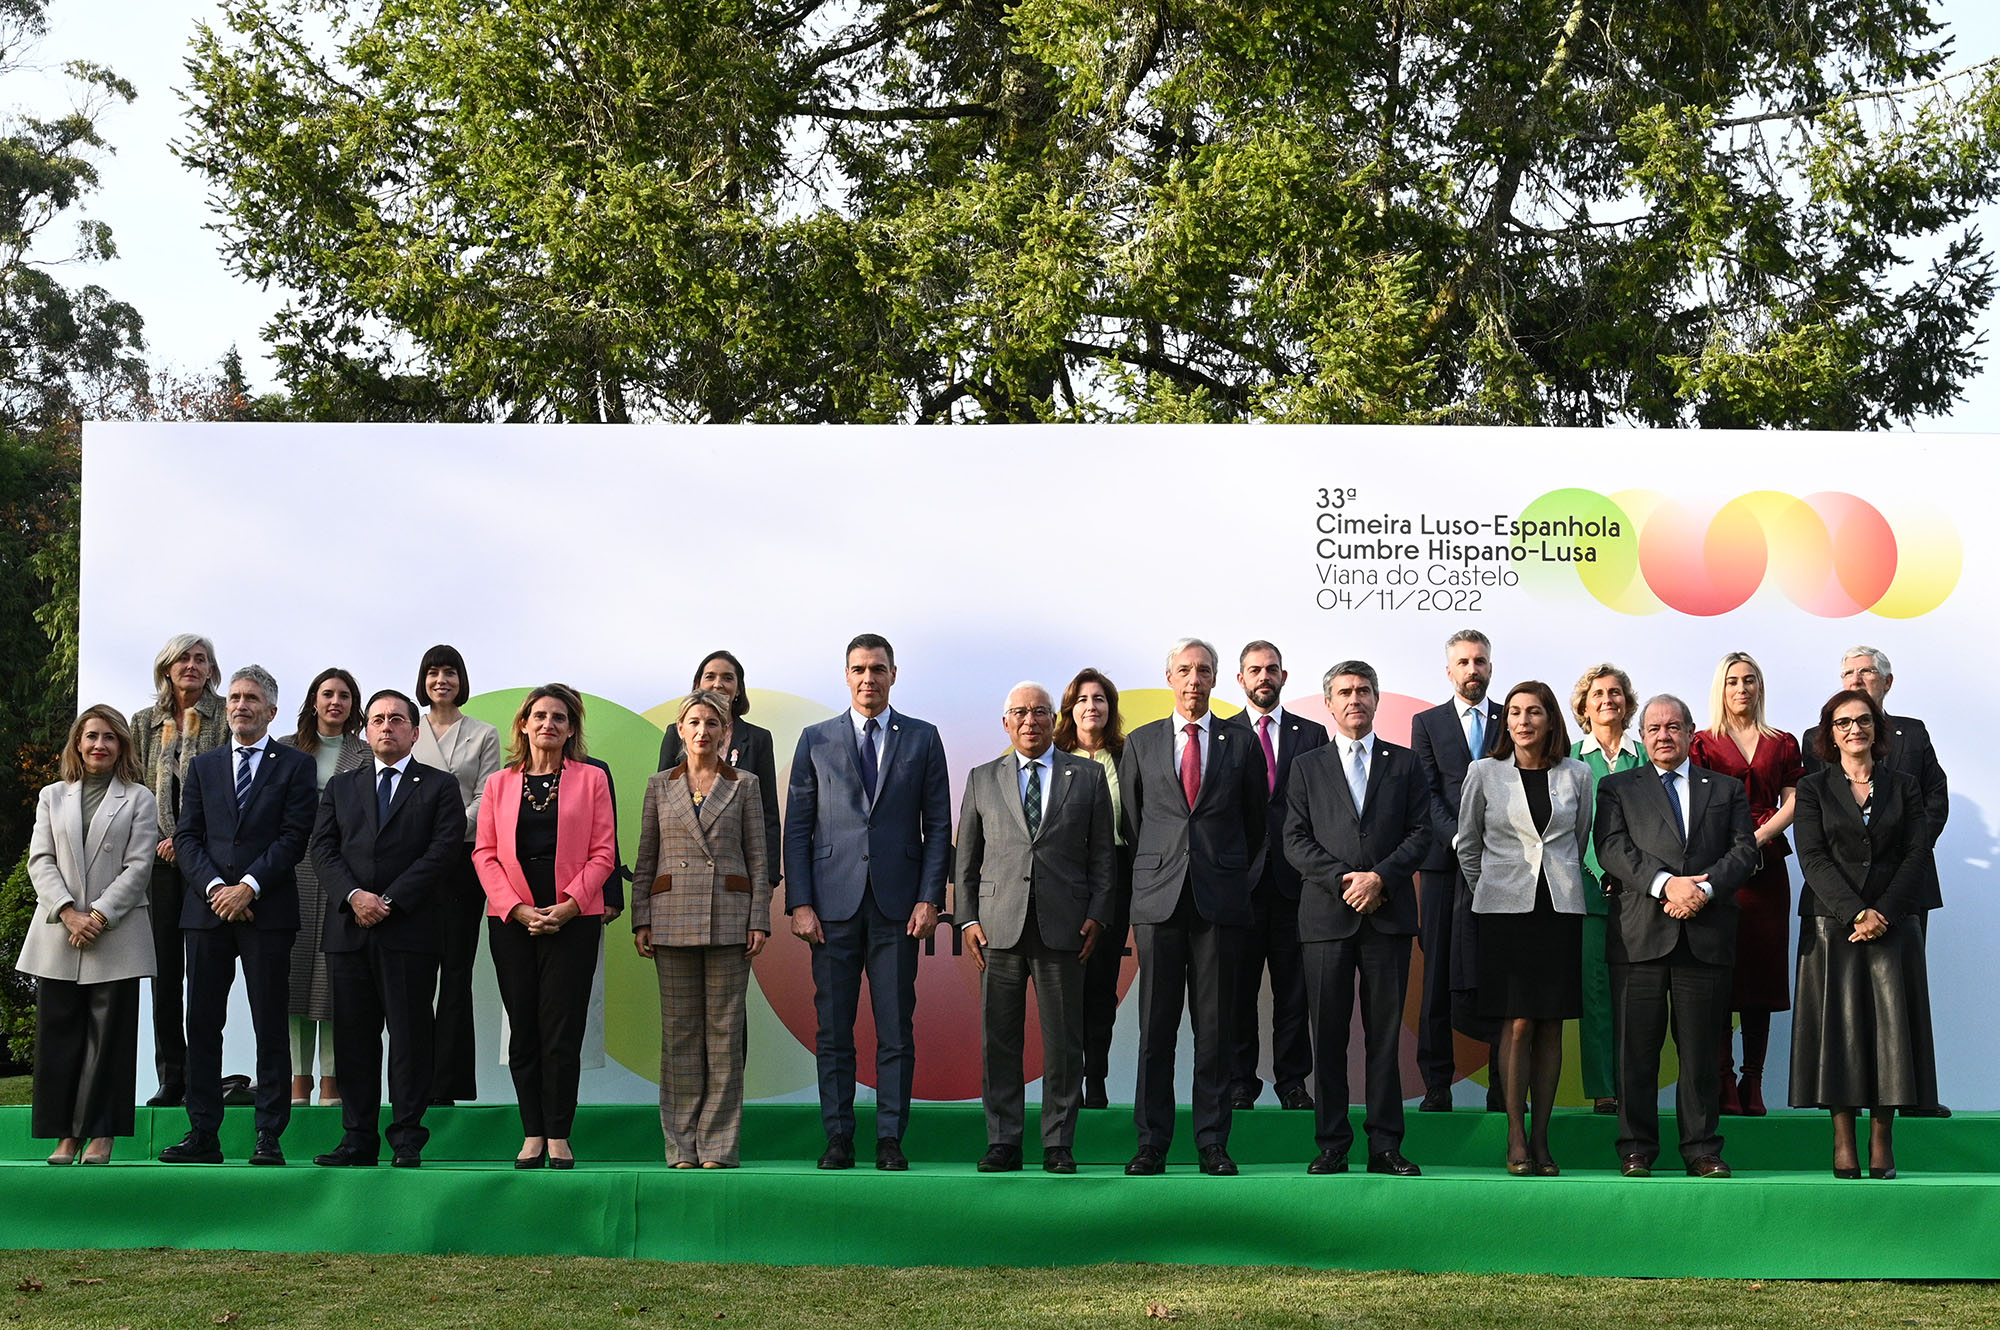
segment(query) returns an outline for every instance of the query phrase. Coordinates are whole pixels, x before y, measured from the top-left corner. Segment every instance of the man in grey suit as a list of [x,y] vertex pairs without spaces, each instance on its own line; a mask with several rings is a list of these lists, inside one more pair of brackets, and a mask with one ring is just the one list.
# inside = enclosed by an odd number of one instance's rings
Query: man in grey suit
[[1085,966],[1107,921],[1116,866],[1113,816],[1108,782],[1099,763],[1053,749],[1054,701],[1044,686],[1026,681],[1010,691],[1001,721],[1014,746],[1007,754],[970,772],[957,829],[957,924],[982,976],[982,1082],[990,1148],[977,1166],[982,1173],[1021,1169],[1024,1114],[1023,1044],[1027,985],[1032,977],[1040,1018],[1044,1064],[1041,1126],[1045,1172],[1072,1174],[1074,1129],[1082,1094]]
[[1346,660],[1328,669],[1322,688],[1338,734],[1333,742],[1299,758],[1292,766],[1284,838],[1287,855],[1303,879],[1298,916],[1314,1051],[1317,1156],[1306,1170],[1315,1175],[1346,1173],[1353,1132],[1349,1116],[1348,1041],[1358,980],[1362,1013],[1369,1173],[1416,1177],[1420,1170],[1399,1152],[1404,1128],[1399,1059],[1401,1021],[1418,913],[1414,876],[1429,844],[1429,789],[1410,751],[1387,742],[1372,733],[1380,690],[1376,673],[1365,661]]
[[1134,853],[1131,915],[1140,967],[1140,1047],[1134,1110],[1139,1148],[1125,1170],[1132,1176],[1161,1174],[1175,1128],[1174,1051],[1185,1005],[1194,1033],[1193,1119],[1201,1171],[1229,1177],[1238,1171],[1226,1148],[1231,1122],[1228,1088],[1241,936],[1252,920],[1250,868],[1264,844],[1270,792],[1262,750],[1242,729],[1216,722],[1208,706],[1219,656],[1208,642],[1185,637],[1168,652],[1166,680],[1175,700],[1175,715],[1140,727],[1129,738],[1118,767],[1122,804]]
[[889,709],[889,694],[896,677],[893,649],[884,637],[864,633],[851,640],[845,658],[852,708],[803,731],[794,756],[784,823],[785,880],[793,933],[810,944],[818,1026],[816,1050],[823,1125],[828,1142],[818,1167],[841,1170],[854,1166],[855,1022],[863,973],[867,976],[877,1040],[876,1167],[890,1172],[908,1169],[901,1142],[907,1123],[914,1071],[914,1015],[918,944],[934,934],[945,897],[951,846],[951,814],[945,754],[935,726]]
[[1651,762],[1608,777],[1599,784],[1593,839],[1607,888],[1615,884],[1607,940],[1619,1060],[1619,1152],[1625,1177],[1647,1177],[1660,1150],[1656,1086],[1660,1056],[1670,1019],[1679,1061],[1677,1104],[1682,1154],[1689,1176],[1729,1178],[1719,1129],[1719,1038],[1728,1013],[1738,914],[1731,898],[1761,862],[1746,793],[1741,782],[1687,761],[1694,725],[1685,702],[1664,693],[1648,701],[1640,714],[1641,738]]

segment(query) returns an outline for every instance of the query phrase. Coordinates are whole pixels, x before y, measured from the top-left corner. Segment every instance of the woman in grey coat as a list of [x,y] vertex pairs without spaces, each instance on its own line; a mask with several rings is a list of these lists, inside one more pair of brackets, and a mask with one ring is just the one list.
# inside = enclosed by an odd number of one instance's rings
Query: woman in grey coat
[[147,897],[159,829],[155,798],[142,782],[130,729],[118,711],[98,704],[85,710],[71,727],[61,759],[60,778],[39,794],[28,860],[37,908],[15,969],[37,977],[36,1044],[31,1125],[34,1136],[59,1140],[49,1164],[108,1163],[114,1137],[133,1135],[140,978],[155,974],[155,952]]

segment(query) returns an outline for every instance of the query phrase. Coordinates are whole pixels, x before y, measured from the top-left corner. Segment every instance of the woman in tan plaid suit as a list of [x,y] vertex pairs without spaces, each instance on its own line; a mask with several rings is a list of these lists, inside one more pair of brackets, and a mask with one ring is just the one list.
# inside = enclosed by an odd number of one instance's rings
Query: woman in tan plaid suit
[[667,1161],[677,1167],[734,1168],[739,1162],[747,988],[752,959],[769,940],[771,889],[759,779],[726,764],[730,708],[727,700],[710,690],[696,690],[680,705],[676,729],[686,749],[682,763],[652,777],[647,786],[635,872],[632,922],[637,951],[657,964],[661,996],[662,1040],[660,1102]]

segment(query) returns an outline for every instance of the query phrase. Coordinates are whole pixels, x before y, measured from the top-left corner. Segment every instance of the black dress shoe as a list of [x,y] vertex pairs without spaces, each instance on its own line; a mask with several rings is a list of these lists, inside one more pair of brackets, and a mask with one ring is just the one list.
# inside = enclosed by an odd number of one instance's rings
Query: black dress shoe
[[876,1144],[876,1168],[881,1171],[907,1171],[910,1163],[901,1148],[899,1138],[891,1136],[879,1137]]
[[455,1100],[448,1097],[434,1097],[427,1101],[427,1107],[449,1107],[455,1105]]
[[325,1167],[376,1167],[379,1163],[379,1147],[375,1150],[369,1150],[350,1143],[343,1142],[330,1152],[316,1155],[314,1159],[315,1165]]
[[1232,1090],[1230,1094],[1230,1106],[1233,1111],[1249,1111],[1254,1110],[1258,1095],[1254,1092],[1239,1090]]
[[1101,1078],[1087,1078],[1081,1106],[1086,1109],[1108,1109],[1108,1098],[1105,1084]]
[[1076,1173],[1077,1168],[1071,1149],[1063,1147],[1045,1147],[1043,1162],[1044,1172],[1069,1175]]
[[1306,1172],[1310,1175],[1330,1175],[1345,1174],[1350,1170],[1347,1155],[1328,1149],[1322,1151],[1307,1165]]
[[548,1167],[553,1170],[562,1171],[574,1170],[576,1163],[574,1155],[557,1156],[551,1152],[548,1156]]
[[406,1149],[399,1149],[394,1152],[392,1160],[392,1166],[398,1168],[420,1168],[422,1163],[420,1151]]
[[283,1166],[286,1162],[277,1132],[259,1130],[256,1135],[256,1146],[249,1160],[252,1165],[273,1166]]
[[221,1082],[222,1094],[222,1102],[227,1106],[247,1106],[255,1103],[255,1093],[250,1077],[238,1074],[223,1077]]
[[1391,1149],[1370,1154],[1367,1166],[1368,1173],[1407,1177],[1421,1176],[1419,1167],[1395,1150]]
[[1868,1171],[1869,1178],[1879,1180],[1894,1180],[1898,1176],[1896,1167],[1892,1164],[1885,1167],[1876,1167],[1871,1165]]
[[1149,1145],[1141,1145],[1124,1170],[1128,1176],[1150,1176],[1163,1174],[1165,1165],[1162,1150]]
[[1836,1179],[1847,1180],[1857,1180],[1861,1175],[1859,1164],[1851,1166],[1834,1165],[1832,1169],[1832,1174]]
[[1449,1087],[1427,1089],[1418,1106],[1418,1112],[1452,1112],[1454,1107],[1452,1092]]
[[146,1106],[158,1108],[163,1107],[180,1107],[184,1105],[185,1093],[183,1086],[179,1084],[163,1084],[146,1102]]
[[982,1173],[993,1173],[1019,1171],[1022,1167],[1022,1153],[1019,1145],[993,1144],[977,1164],[976,1169]]
[[1212,1176],[1237,1176],[1238,1167],[1228,1154],[1224,1146],[1217,1144],[1199,1147],[1198,1151],[1200,1171],[1204,1174]]
[[1705,1155],[1697,1158],[1686,1166],[1687,1176],[1705,1178],[1729,1178],[1733,1175],[1730,1166],[1718,1155]]
[[1900,1110],[1901,1114],[1907,1117],[1948,1118],[1952,1117],[1952,1110],[1947,1106],[1940,1104],[1929,1106],[1904,1108]]
[[224,1162],[217,1138],[207,1133],[192,1129],[181,1141],[162,1150],[159,1156],[160,1161],[173,1164],[195,1163],[218,1164]]
[[514,1162],[514,1169],[522,1171],[544,1169],[549,1161],[546,1148],[532,1155],[518,1156]]
[[1651,1176],[1651,1161],[1638,1154],[1621,1155],[1621,1175],[1627,1178],[1647,1178]]
[[843,1134],[828,1136],[827,1146],[817,1163],[818,1168],[828,1170],[841,1170],[853,1168],[855,1161],[852,1136]]
[[1600,1115],[1614,1116],[1619,1112],[1618,1100],[1614,1097],[1603,1097],[1595,1100],[1593,1106],[1593,1113]]
[[1313,1111],[1316,1106],[1312,1095],[1301,1086],[1284,1092],[1280,1097],[1281,1108],[1288,1110]]

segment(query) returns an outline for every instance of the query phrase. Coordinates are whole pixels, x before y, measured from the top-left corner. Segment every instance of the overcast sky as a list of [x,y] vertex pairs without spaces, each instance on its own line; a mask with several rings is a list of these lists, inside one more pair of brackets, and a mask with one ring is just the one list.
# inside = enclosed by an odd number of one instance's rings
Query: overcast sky
[[[49,34],[34,59],[47,68],[78,58],[109,66],[135,85],[140,98],[105,115],[102,130],[117,154],[102,165],[103,187],[88,203],[89,213],[111,225],[121,256],[90,274],[92,279],[136,306],[144,318],[151,360],[190,369],[211,368],[233,342],[243,351],[253,382],[265,387],[270,377],[262,358],[259,329],[280,304],[279,296],[239,282],[225,270],[217,254],[201,183],[174,160],[167,145],[182,132],[184,59],[194,25],[217,14],[215,0],[49,0]],[[1942,0],[1933,7],[1956,38],[1955,68],[2000,52],[2000,7],[1987,0]],[[1918,429],[2000,432],[2000,375],[1990,368],[1968,386],[1966,399],[1949,419],[1919,423]],[[1988,208],[1980,221],[1989,244],[2000,243],[2000,208]],[[2000,352],[2000,312],[1988,313],[1989,358]],[[22,80],[5,95],[9,105],[31,101],[32,80]],[[35,101],[47,110],[47,97],[63,95],[52,81]]]

